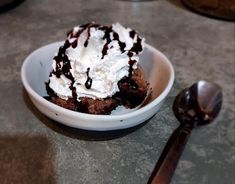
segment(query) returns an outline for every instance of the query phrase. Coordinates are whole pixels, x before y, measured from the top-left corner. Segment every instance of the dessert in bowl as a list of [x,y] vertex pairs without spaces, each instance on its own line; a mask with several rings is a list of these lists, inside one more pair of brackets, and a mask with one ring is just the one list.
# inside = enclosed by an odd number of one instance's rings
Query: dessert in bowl
[[138,33],[132,29],[123,27],[121,24],[117,23],[110,26],[105,26],[93,23],[86,24],[74,27],[67,35],[67,38],[64,43],[59,49],[52,63],[52,68],[47,86],[48,95],[46,99],[60,106],[76,111],[92,114],[109,114],[118,106],[123,105],[127,108],[135,108],[143,102],[147,94],[148,88],[148,82],[145,80],[143,71],[139,65],[139,55],[142,53],[144,45],[144,39],[140,37]]
[[61,42],[53,43],[38,49],[29,55],[23,63],[21,71],[22,82],[32,101],[37,108],[44,114],[50,118],[68,126],[89,130],[111,130],[127,128],[137,125],[145,121],[154,115],[158,110],[172,87],[174,79],[174,70],[169,60],[160,52],[146,43],[135,31],[117,24],[110,26],[103,26],[92,23],[79,26],[70,31],[65,42]]

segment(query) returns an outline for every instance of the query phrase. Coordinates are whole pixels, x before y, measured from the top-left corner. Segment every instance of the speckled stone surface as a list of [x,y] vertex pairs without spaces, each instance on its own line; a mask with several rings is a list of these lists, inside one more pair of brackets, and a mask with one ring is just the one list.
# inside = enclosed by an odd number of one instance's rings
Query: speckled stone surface
[[[181,7],[180,2],[159,0],[158,1],[134,2],[111,0],[71,0],[67,1],[59,0],[27,0],[16,9],[0,14],[0,133],[0,184],[19,183],[32,184],[30,183],[69,184],[145,184],[171,133],[179,124],[173,114],[171,108],[174,98],[179,91],[200,79],[204,79],[218,83],[223,88],[224,100],[222,111],[214,124],[194,130],[186,147],[172,180],[172,184],[235,184],[235,23],[212,19],[195,14]],[[64,39],[66,32],[75,25],[89,22],[93,20],[103,24],[107,24],[118,21],[125,25],[136,29],[145,36],[147,42],[165,53],[173,63],[176,74],[176,78],[173,88],[161,110],[149,121],[140,127],[122,132],[111,132],[107,134],[100,134],[67,128],[56,123],[43,116],[31,103],[21,84],[20,73],[21,64],[27,55],[35,49],[49,43]]]

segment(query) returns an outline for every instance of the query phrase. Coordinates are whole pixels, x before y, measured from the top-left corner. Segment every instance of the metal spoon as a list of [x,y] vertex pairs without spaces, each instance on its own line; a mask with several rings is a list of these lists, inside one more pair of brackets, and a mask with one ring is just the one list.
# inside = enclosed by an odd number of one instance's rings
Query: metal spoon
[[217,116],[221,108],[222,104],[222,89],[216,84],[201,80],[190,87],[186,89],[179,93],[174,102],[173,107],[174,114],[181,124],[173,133],[166,145],[158,161],[150,178],[149,179],[148,184],[169,184],[173,175],[179,159],[189,137],[191,131],[195,126],[200,125],[205,125],[212,122]]

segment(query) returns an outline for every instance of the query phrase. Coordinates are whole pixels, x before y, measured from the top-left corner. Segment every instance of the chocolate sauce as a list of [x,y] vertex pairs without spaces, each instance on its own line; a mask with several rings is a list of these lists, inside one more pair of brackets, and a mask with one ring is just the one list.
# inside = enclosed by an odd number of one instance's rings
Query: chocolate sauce
[[76,99],[77,99],[77,97],[76,88],[73,86],[74,82],[72,82],[71,86],[69,88],[71,89],[73,98]]
[[52,71],[53,75],[54,73],[58,79],[60,77],[62,73],[61,66],[60,62],[62,62],[62,49],[64,48],[60,47],[59,50],[58,55],[53,58],[56,62],[56,69]]
[[129,59],[129,72],[128,70],[129,74],[127,78],[126,79],[127,84],[128,82],[128,87],[133,90],[138,90],[138,85],[135,81],[131,79],[133,74],[133,66],[136,62],[136,60],[132,60],[131,58],[133,55],[133,53],[129,51],[128,53]]
[[89,76],[89,74],[90,68],[87,68],[87,73],[86,71],[87,77],[87,79],[85,83],[85,87],[88,89],[90,89],[92,85],[92,80]]
[[[70,62],[66,54],[65,53],[66,49],[71,45],[68,40],[66,40],[65,44],[59,48],[59,52],[58,52],[57,56],[54,57],[54,59],[56,62],[56,69],[51,73],[54,73],[58,78],[63,74],[68,78],[73,81],[74,79],[71,73],[70,72],[71,67]],[[63,64],[62,68],[61,66],[61,61]]]
[[79,27],[83,27],[82,28],[80,33],[79,31],[78,38],[82,32],[86,29],[88,29],[87,32],[88,36],[87,34],[87,38],[85,42],[84,43],[84,47],[87,47],[89,40],[89,39],[91,35],[90,34],[90,30],[92,27],[96,28],[100,26],[97,24],[91,23],[87,23],[89,24],[86,24]]
[[[57,76],[58,78],[63,74],[69,79],[72,81],[70,87],[69,87],[72,91],[72,95],[75,100],[77,97],[76,88],[73,86],[75,81],[70,71],[71,68],[70,61],[68,58],[68,57],[65,52],[67,51],[65,50],[71,46],[73,47],[71,48],[76,48],[77,46],[78,39],[82,32],[87,28],[88,28],[88,36],[86,41],[84,44],[85,48],[88,44],[88,42],[90,35],[90,27],[96,27],[99,25],[89,23],[81,26],[79,27],[83,28],[78,31],[79,32],[74,32],[72,29],[69,33],[68,31],[68,36],[70,36],[70,38],[77,38],[71,44],[67,39],[64,44],[64,45],[60,47],[57,56],[53,57],[56,62],[56,69],[51,72]],[[87,74],[88,78],[85,84],[86,88],[89,89],[90,89],[92,84],[92,80],[89,76],[89,71],[88,69]],[[49,86],[50,85],[46,85],[48,89],[47,91],[50,91],[50,93],[54,92],[48,88]],[[62,62],[62,67],[61,65]]]
[[136,34],[137,34],[135,30],[131,30],[129,33],[130,36],[133,40]]
[[[128,53],[129,59],[129,71],[128,80],[128,84],[131,89],[138,89],[138,85],[132,80],[131,79],[133,71],[133,66],[136,62],[136,60],[132,60],[131,58],[134,54],[132,53],[134,52],[137,54],[142,51],[141,40],[140,36],[139,38],[138,36],[137,40],[136,44],[135,42],[132,48]],[[102,50],[102,58],[100,59],[103,59],[105,55],[106,55],[109,48],[108,49],[108,44],[111,42],[110,33],[113,32],[113,40],[119,41],[118,42],[119,46],[122,53],[125,51],[126,44],[125,43],[120,41],[119,39],[119,35],[116,32],[112,31],[112,27],[108,28],[107,27],[103,27],[99,29],[101,29],[105,31],[105,33],[103,39],[106,39],[107,41],[104,46]],[[135,35],[137,34],[136,31],[133,30],[129,32],[131,38],[134,39]]]
[[56,62],[56,69],[53,71],[52,71],[50,75],[52,74],[52,73],[56,75],[56,76],[58,79],[61,75],[62,74],[61,65],[55,56],[54,59]]
[[124,50],[126,46],[126,44],[125,43],[120,41],[119,39],[119,35],[111,29],[113,28],[111,27],[102,27],[98,29],[106,31],[105,32],[103,39],[106,39],[107,41],[104,46],[102,50],[102,58],[100,59],[103,59],[105,55],[107,55],[108,48],[108,44],[112,41],[110,37],[110,33],[113,32],[113,40],[119,41],[118,42],[118,43],[120,47],[121,52],[123,53],[126,50]]
[[78,38],[79,35],[77,34],[80,32],[74,31],[73,29],[67,33],[67,37],[74,38]]
[[103,59],[105,55],[107,55],[108,46],[108,42],[106,43],[105,44],[102,50],[102,55],[101,59]]
[[[82,25],[79,27],[82,28],[77,31],[72,30],[67,33],[67,37],[74,38],[79,38],[79,37],[83,31],[87,28],[92,27],[90,26],[94,27],[97,25],[90,23]],[[73,48],[75,48],[74,46]]]
[[84,44],[84,47],[87,47],[89,38],[90,38],[90,30],[91,26],[89,26],[87,32],[88,36],[87,34],[87,38]]
[[64,55],[63,61],[62,72],[66,77],[72,81],[74,81],[74,78],[71,73],[70,70],[71,69],[70,60],[69,60],[67,55]]
[[124,50],[126,46],[126,44],[125,43],[120,41],[119,39],[119,35],[115,32],[113,32],[113,35],[114,39],[112,40],[117,40],[120,47],[121,52],[123,53],[125,50]]
[[105,32],[104,37],[103,35],[103,39],[106,39],[107,42],[105,44],[102,50],[102,55],[101,59],[103,59],[106,54],[107,56],[108,46],[108,45],[111,41],[110,34],[112,30],[112,27],[102,27],[98,29],[106,31]]
[[70,44],[69,40],[66,40],[64,46],[62,47],[62,51],[64,55],[66,50],[66,49],[70,47],[71,46],[71,42]]
[[129,51],[127,55],[130,57],[134,56],[133,55],[133,52]]
[[133,44],[133,46],[130,51],[135,52],[137,54],[143,50],[141,43],[142,40],[139,36],[137,39],[137,42]]
[[75,39],[71,44],[72,48],[76,48],[77,47],[78,39]]
[[50,81],[46,82],[45,81],[46,90],[48,95],[52,97],[53,96],[57,96],[55,92],[51,89],[49,85]]

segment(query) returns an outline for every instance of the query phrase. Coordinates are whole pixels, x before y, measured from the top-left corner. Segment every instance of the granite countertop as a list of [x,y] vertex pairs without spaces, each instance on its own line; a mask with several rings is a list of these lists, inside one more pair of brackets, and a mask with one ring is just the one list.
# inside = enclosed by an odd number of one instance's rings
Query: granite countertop
[[[235,29],[235,22],[228,22],[214,19],[195,14],[182,7],[180,3],[175,0],[163,0],[139,2],[134,2],[114,0],[72,0],[68,1],[56,0],[26,0],[18,7],[10,11],[0,14],[0,114],[0,178],[1,184],[18,183],[32,184],[43,183],[55,184],[59,183],[104,184],[145,184],[169,137],[173,131],[179,124],[171,111],[172,102],[179,91],[200,79],[212,81],[220,85],[223,89],[224,100],[222,110],[215,122],[208,126],[195,129],[182,155],[171,184],[223,184],[235,184]],[[144,35],[146,42],[161,50],[171,61],[174,66],[176,75],[174,86],[161,109],[151,120],[138,127],[121,132],[112,132],[101,134],[74,129],[63,126],[43,116],[32,104],[23,88],[20,77],[20,68],[23,61],[29,53],[39,47],[65,38],[65,33],[75,25],[89,22],[93,20],[102,24],[108,24],[118,22],[135,29]]]

